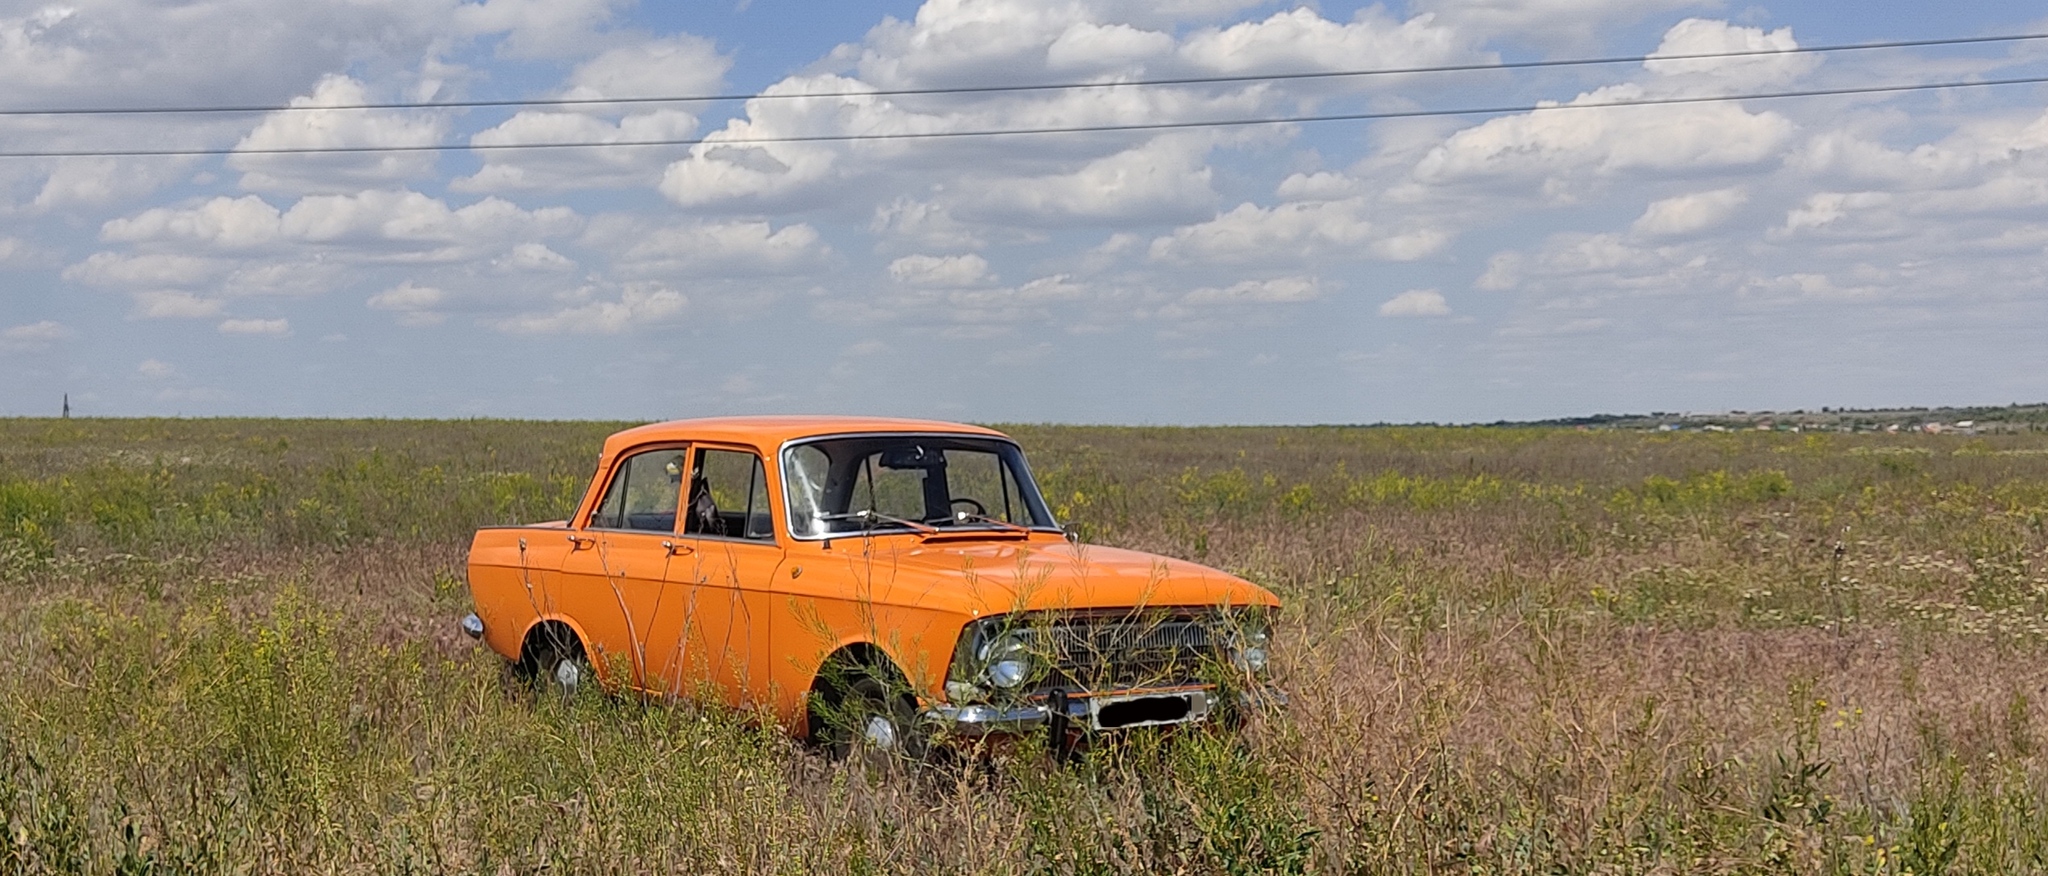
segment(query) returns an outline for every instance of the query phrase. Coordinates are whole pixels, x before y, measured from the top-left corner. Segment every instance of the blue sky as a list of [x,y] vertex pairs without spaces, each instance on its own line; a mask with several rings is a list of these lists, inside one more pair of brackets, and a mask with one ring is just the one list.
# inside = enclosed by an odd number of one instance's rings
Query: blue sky
[[0,151],[177,146],[221,149],[708,137],[699,147],[289,156],[0,159],[0,415],[50,415],[67,391],[81,414],[673,418],[700,414],[819,411],[1010,421],[1167,423],[1485,421],[1601,412],[1992,403],[2048,400],[2048,88],[2036,85],[1901,94],[1244,128],[880,143],[726,143],[743,137],[956,130],[1667,97],[2048,75],[2048,42],[1447,75],[968,96],[844,96],[862,90],[1268,73],[1762,48],[2048,31],[2048,16],[2025,4],[1810,3],[1741,5],[1683,0],[1417,0],[1404,4],[984,0],[884,3],[370,0],[354,3],[80,1],[0,4],[0,72],[6,108],[389,102],[724,93],[841,94],[728,103],[122,117],[0,117]]

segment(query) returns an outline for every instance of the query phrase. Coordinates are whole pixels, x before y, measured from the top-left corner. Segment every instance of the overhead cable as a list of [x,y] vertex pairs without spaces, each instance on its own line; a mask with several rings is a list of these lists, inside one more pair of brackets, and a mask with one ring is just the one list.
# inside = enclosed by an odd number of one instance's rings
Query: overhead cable
[[2048,83],[2048,76],[1984,80],[1798,90],[1728,95],[1656,97],[1565,103],[1550,101],[1534,104],[1446,109],[1426,109],[1253,118],[975,130],[808,135],[608,141],[472,144],[424,144],[369,146],[0,151],[0,158],[154,157],[489,151],[629,147],[736,146],[796,143],[900,141],[1221,128],[1451,116],[1497,115],[1577,110],[1892,93]]
[[1952,46],[2048,40],[2048,33],[2033,33],[1713,52],[1484,63],[1284,73],[1228,75],[1110,81],[797,92],[711,94],[631,97],[496,99],[434,102],[372,102],[324,105],[251,105],[18,108],[0,108],[0,116],[166,115],[378,110],[427,110],[520,107],[564,107],[830,98],[962,95],[1315,80],[1399,75],[1576,67],[1657,62],[1788,56],[1882,49]]

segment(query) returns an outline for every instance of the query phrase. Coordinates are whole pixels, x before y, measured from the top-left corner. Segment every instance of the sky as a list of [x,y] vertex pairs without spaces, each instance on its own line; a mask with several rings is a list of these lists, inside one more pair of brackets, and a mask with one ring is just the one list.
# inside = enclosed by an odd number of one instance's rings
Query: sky
[[[1231,0],[937,0],[910,2],[531,0],[156,0],[3,1],[0,20],[0,111],[134,107],[314,107],[234,113],[0,115],[0,153],[200,148],[210,156],[0,157],[0,416],[86,415],[472,417],[655,419],[743,413],[861,413],[995,422],[1206,423],[1482,422],[1602,413],[1984,404],[2048,401],[2048,87],[2039,84],[1841,96],[1162,130],[846,142],[733,142],[791,136],[922,133],[1509,107],[2048,76],[2048,40],[1705,60],[1653,56],[2048,32],[2048,13],[2021,2],[1822,2],[1742,4],[1703,0],[1420,0],[1302,5]],[[1593,66],[1016,92],[881,94],[877,91],[1361,70],[1589,58],[1654,58]],[[748,95],[745,101],[317,110],[347,104]],[[477,151],[475,145],[694,139],[698,145]],[[452,151],[264,155],[254,149],[432,144]]]

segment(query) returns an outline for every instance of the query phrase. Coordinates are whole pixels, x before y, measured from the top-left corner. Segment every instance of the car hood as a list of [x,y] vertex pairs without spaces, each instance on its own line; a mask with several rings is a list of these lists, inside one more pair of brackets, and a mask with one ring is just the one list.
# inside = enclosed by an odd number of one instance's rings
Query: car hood
[[850,585],[868,591],[877,602],[957,611],[971,617],[1020,611],[1165,606],[1278,605],[1278,599],[1267,590],[1235,576],[1199,564],[1138,551],[1065,542],[1025,541],[918,542],[906,539],[893,539],[850,553],[834,550],[835,559],[846,564]]

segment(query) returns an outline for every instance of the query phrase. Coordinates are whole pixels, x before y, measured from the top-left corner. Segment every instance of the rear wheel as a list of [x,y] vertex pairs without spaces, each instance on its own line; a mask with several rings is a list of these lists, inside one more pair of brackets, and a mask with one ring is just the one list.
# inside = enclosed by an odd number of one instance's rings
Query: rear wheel
[[596,684],[596,678],[580,641],[571,633],[544,634],[536,644],[525,666],[537,691],[544,695],[563,702],[573,701],[587,687]]

